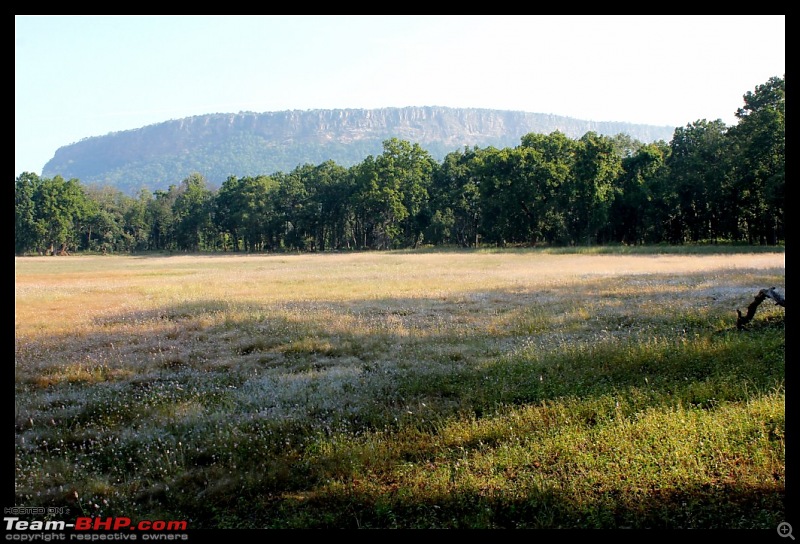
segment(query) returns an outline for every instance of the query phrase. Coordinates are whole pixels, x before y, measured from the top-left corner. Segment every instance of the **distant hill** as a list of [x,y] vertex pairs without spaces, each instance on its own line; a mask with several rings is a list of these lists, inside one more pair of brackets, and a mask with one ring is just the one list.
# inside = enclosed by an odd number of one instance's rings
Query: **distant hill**
[[59,148],[43,169],[44,178],[60,175],[66,179],[76,178],[85,184],[110,185],[131,195],[143,188],[158,190],[179,183],[193,172],[199,172],[215,187],[232,175],[239,177],[288,172],[303,164],[317,165],[329,160],[346,167],[359,163],[369,155],[378,156],[383,150],[383,141],[393,137],[419,144],[439,162],[450,152],[473,146],[505,148],[519,145],[521,137],[530,133],[550,134],[556,130],[575,140],[590,131],[610,136],[622,133],[645,144],[658,140],[671,141],[675,127],[587,121],[555,115],[502,110],[436,107],[405,107],[373,109],[343,109],[224,114],[218,113],[191,117],[85,139]]

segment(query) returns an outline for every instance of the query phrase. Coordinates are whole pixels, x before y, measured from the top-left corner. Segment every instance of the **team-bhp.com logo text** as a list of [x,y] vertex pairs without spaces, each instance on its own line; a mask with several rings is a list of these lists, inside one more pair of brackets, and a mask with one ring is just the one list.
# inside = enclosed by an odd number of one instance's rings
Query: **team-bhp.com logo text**
[[[62,521],[23,520],[18,517],[6,516],[4,518],[7,540],[31,541],[36,540],[107,540],[114,535],[104,534],[86,534],[81,531],[97,531],[116,532],[114,540],[137,540],[137,535],[130,531],[142,531],[138,536],[143,540],[168,540],[189,539],[186,534],[169,533],[169,531],[185,531],[187,527],[187,521],[143,520],[135,523],[128,517],[108,517],[104,518],[78,517],[73,524]],[[74,531],[70,535],[55,533],[49,534],[50,538],[42,538],[45,535],[34,535],[40,538],[25,538],[29,532],[40,531],[58,532],[67,530]],[[15,534],[9,533],[12,531],[22,532]]]

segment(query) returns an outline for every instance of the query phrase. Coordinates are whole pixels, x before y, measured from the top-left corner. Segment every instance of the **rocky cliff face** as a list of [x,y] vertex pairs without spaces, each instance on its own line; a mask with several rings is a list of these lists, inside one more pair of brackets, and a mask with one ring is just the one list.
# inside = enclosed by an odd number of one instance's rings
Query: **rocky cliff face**
[[248,131],[268,139],[276,145],[292,141],[325,142],[335,141],[346,143],[383,136],[405,139],[421,145],[434,142],[452,145],[457,149],[466,145],[479,145],[488,139],[513,137],[516,141],[522,136],[531,132],[549,133],[558,130],[577,139],[590,130],[603,134],[613,135],[623,132],[643,142],[671,139],[673,127],[657,127],[624,123],[584,121],[555,115],[499,110],[432,107],[408,107],[406,108],[315,110],[258,113],[244,112],[236,114],[214,114],[173,121],[153,126],[162,129],[171,123],[177,123],[177,133],[207,136],[242,131]]
[[85,139],[59,149],[43,169],[43,177],[60,175],[66,178],[77,178],[85,183],[109,184],[130,192],[146,187],[154,191],[176,184],[193,172],[200,172],[213,184],[219,184],[230,175],[243,176],[287,172],[302,164],[319,164],[329,159],[343,166],[350,166],[382,151],[382,141],[393,137],[417,143],[439,161],[448,152],[475,146],[514,147],[525,134],[559,131],[572,138],[579,138],[589,131],[611,136],[622,133],[642,142],[671,139],[675,128],[612,122],[593,122],[546,114],[499,110],[434,107],[407,107],[374,109],[296,110],[264,113],[210,114],[169,121],[136,129]]

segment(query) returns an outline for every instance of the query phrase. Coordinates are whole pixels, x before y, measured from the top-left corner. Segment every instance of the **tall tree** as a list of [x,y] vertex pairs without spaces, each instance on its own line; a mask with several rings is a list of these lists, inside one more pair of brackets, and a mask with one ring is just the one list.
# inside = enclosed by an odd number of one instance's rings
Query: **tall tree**
[[558,130],[548,135],[531,133],[522,137],[520,149],[527,150],[528,173],[530,192],[528,209],[532,211],[531,215],[535,220],[535,228],[531,231],[538,236],[530,241],[534,244],[538,243],[541,236],[548,244],[561,244],[570,242],[567,224],[568,212],[561,207],[561,201],[573,171],[579,146],[577,142],[567,137]]
[[396,180],[386,180],[379,175],[379,169],[374,156],[370,155],[349,170],[354,190],[351,197],[354,214],[353,233],[355,246],[360,248],[387,249],[399,236],[399,222],[405,218],[407,212],[402,204],[399,186],[395,185]]
[[658,176],[665,176],[665,158],[668,154],[667,144],[662,142],[641,146],[633,155],[622,158],[622,172],[617,182],[618,191],[612,203],[609,224],[614,240],[627,244],[641,244],[654,235],[650,215],[657,204],[654,200],[653,186]]
[[211,235],[213,227],[211,216],[211,205],[213,201],[213,194],[203,176],[198,173],[193,173],[182,181],[174,205],[175,230],[176,242],[180,248],[198,252]]
[[723,188],[725,184],[727,147],[725,135],[728,129],[721,120],[710,122],[706,120],[699,120],[682,128],[677,128],[670,144],[671,151],[667,160],[671,180],[677,199],[674,203],[674,221],[680,225],[682,233],[673,232],[671,241],[681,243],[687,241],[696,242],[715,238],[719,228],[721,217],[728,203]]
[[128,198],[125,200],[127,204],[124,208],[123,215],[123,230],[124,246],[127,251],[132,251],[146,250],[150,248],[150,243],[148,235],[150,228],[148,220],[147,209],[153,199],[152,193],[146,189],[142,189],[136,199]]
[[157,190],[154,193],[154,198],[148,202],[147,211],[147,221],[150,226],[150,231],[149,238],[152,249],[159,250],[167,250],[171,251],[177,248],[175,241],[175,225],[174,206],[179,194],[178,186],[170,185],[167,191]]
[[785,202],[785,77],[771,77],[765,84],[756,87],[755,92],[747,92],[744,96],[744,106],[737,110],[738,124],[728,131],[736,159],[732,169],[732,185],[738,200],[738,215],[750,243],[775,244],[785,238],[784,224]]
[[480,234],[485,241],[500,246],[510,243],[521,241],[519,224],[525,222],[522,210],[514,193],[514,186],[515,182],[513,150],[508,148],[498,149],[490,146],[483,151],[478,183],[480,188],[481,206],[481,225]]
[[[229,240],[232,245],[233,252],[238,252],[240,248],[240,237],[243,230],[243,224],[241,210],[243,203],[242,180],[236,176],[230,175],[221,186],[215,198],[215,221],[220,230],[229,234]],[[223,249],[227,249],[227,244]]]
[[122,192],[109,186],[103,186],[91,185],[84,188],[88,201],[86,217],[82,223],[80,232],[83,242],[82,248],[94,251],[126,250],[122,237],[123,208],[126,197]]
[[308,175],[315,170],[311,164],[299,165],[296,169],[286,175],[279,173],[273,176],[278,183],[278,189],[276,195],[276,220],[279,224],[280,233],[283,246],[290,249],[304,250],[309,249],[313,246],[313,234],[315,219],[315,211],[309,201],[309,191],[305,182],[311,182]]
[[346,242],[346,234],[350,211],[348,205],[350,190],[346,183],[348,170],[332,161],[327,161],[316,166],[306,164],[295,169],[292,174],[298,177],[304,191],[304,203],[296,220],[304,234],[304,245],[306,249],[323,251],[329,247],[342,247]]
[[575,155],[575,160],[570,177],[565,186],[563,207],[568,215],[567,223],[572,243],[589,245],[604,241],[599,238],[608,223],[610,208],[615,196],[615,182],[622,170],[620,157],[615,151],[614,143],[611,138],[597,135],[593,132],[587,132],[578,142]]
[[351,170],[355,191],[352,196],[355,234],[359,246],[380,249],[414,246],[418,244],[429,220],[428,191],[435,162],[419,145],[394,138],[384,141],[384,152],[377,157],[370,156]]
[[432,215],[425,239],[436,244],[455,244],[465,247],[478,244],[478,232],[481,214],[479,181],[480,173],[480,150],[476,147],[471,149],[465,147],[464,151],[454,151],[445,156],[443,161],[433,172],[430,193]]
[[40,230],[36,215],[36,198],[42,181],[36,173],[24,172],[15,181],[15,254],[20,255],[38,248],[43,244],[41,238],[43,234]]
[[50,179],[46,178],[42,179],[34,198],[36,210],[36,229],[48,252],[55,254],[62,251],[66,251],[77,246],[78,240],[79,223],[84,220],[86,215],[87,200],[82,187],[77,179],[64,180],[60,175]]
[[432,180],[432,174],[436,164],[428,152],[419,145],[395,138],[383,142],[383,153],[376,158],[377,174],[381,180],[381,184],[393,198],[400,199],[393,214],[397,223],[398,233],[392,236],[391,244],[395,246],[416,247],[421,240],[422,234],[430,221],[429,190]]

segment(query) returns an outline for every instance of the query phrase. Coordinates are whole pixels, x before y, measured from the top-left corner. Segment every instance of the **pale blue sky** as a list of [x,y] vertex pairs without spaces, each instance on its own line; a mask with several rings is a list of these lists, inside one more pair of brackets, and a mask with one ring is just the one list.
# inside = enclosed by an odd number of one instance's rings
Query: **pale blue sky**
[[431,106],[492,108],[554,114],[588,120],[683,126],[700,119],[720,119],[732,126],[743,95],[774,76],[785,75],[785,16],[563,16],[543,15],[485,16],[266,16],[15,16],[15,177],[25,171],[39,173],[58,148],[85,138],[195,115],[220,112]]

